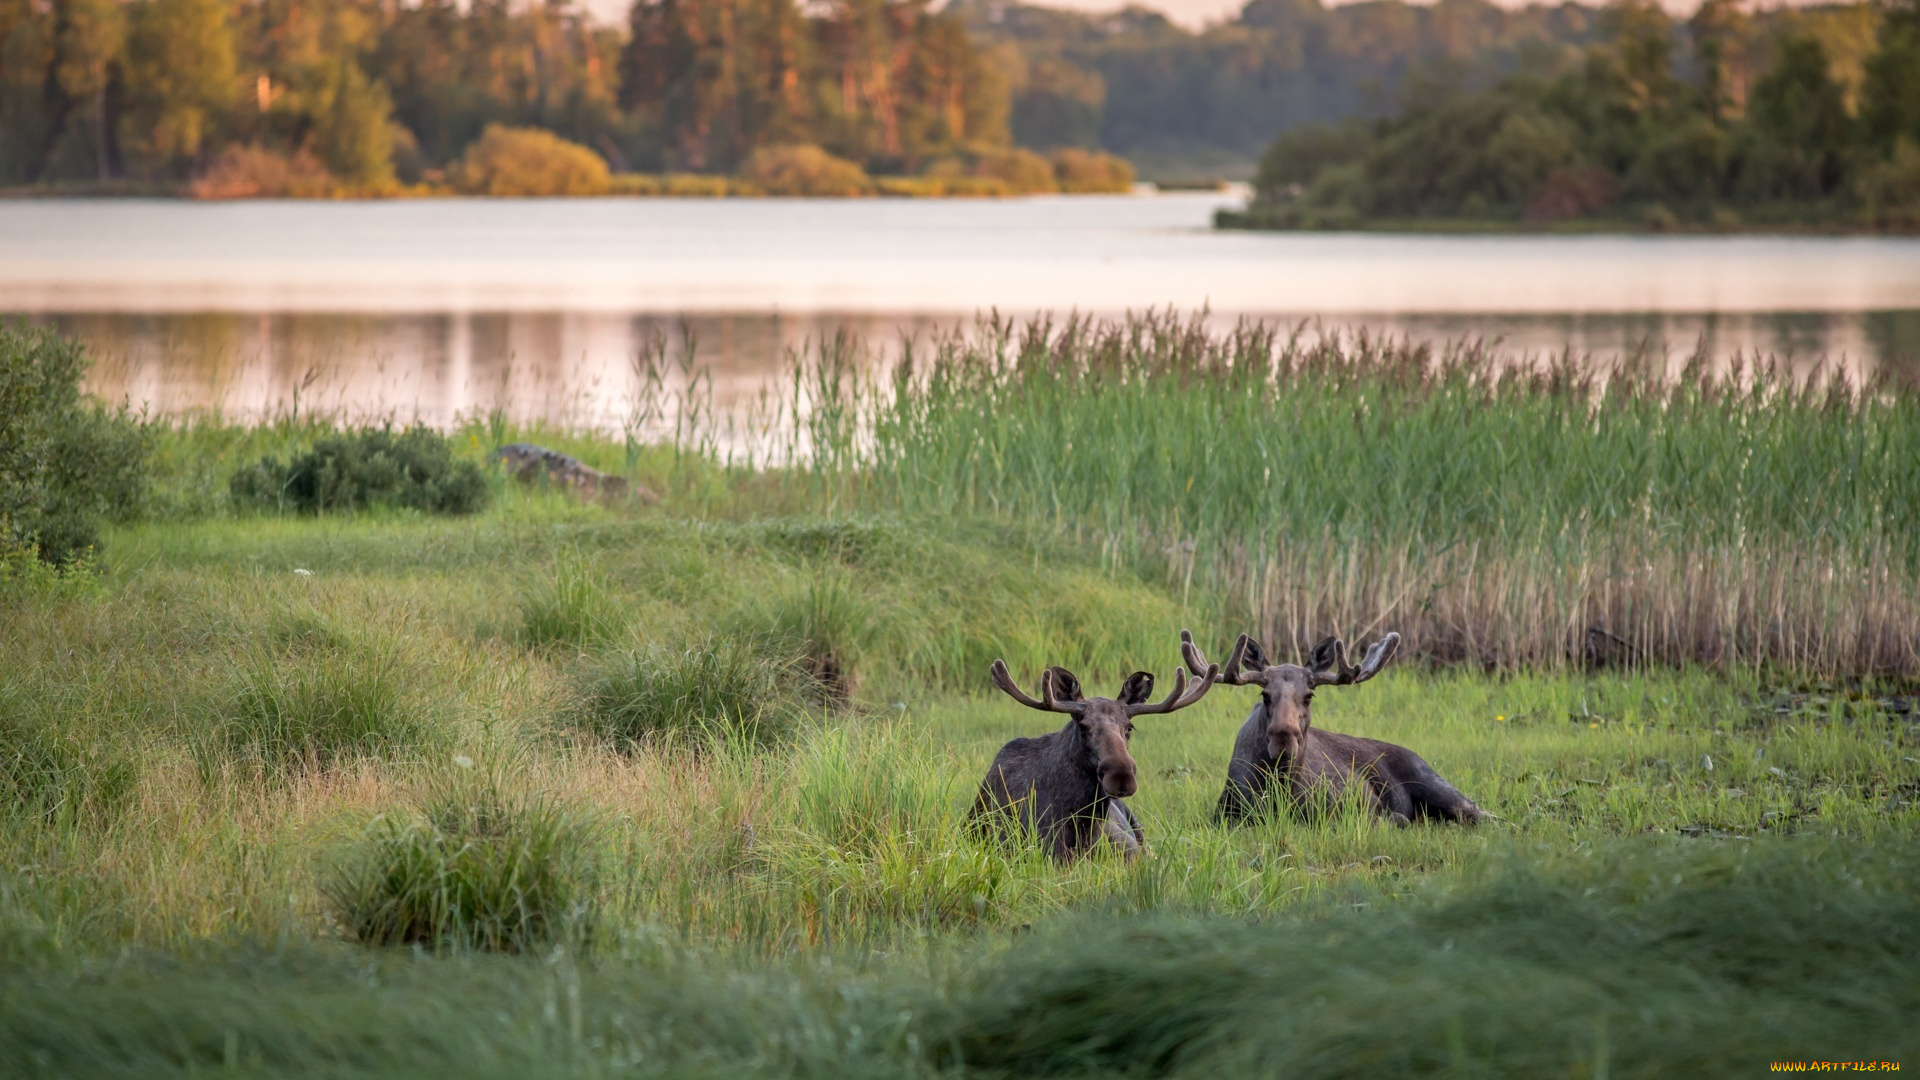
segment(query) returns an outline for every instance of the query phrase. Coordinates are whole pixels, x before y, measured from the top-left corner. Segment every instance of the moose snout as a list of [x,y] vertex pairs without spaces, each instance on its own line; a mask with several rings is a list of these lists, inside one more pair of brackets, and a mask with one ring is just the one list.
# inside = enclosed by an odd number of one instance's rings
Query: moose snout
[[1274,758],[1283,760],[1290,759],[1296,755],[1304,739],[1304,734],[1299,732],[1270,732],[1268,736],[1268,747],[1270,755]]
[[1107,766],[1100,769],[1100,781],[1102,788],[1110,797],[1123,798],[1132,796],[1137,790],[1136,768],[1129,764],[1124,766]]

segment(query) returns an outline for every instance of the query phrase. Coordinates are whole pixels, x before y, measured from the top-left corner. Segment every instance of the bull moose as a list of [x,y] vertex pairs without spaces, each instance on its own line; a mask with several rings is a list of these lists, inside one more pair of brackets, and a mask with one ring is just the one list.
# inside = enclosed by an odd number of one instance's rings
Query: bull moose
[[[1261,698],[1236,736],[1225,788],[1216,809],[1216,820],[1235,824],[1255,814],[1278,789],[1297,812],[1308,814],[1337,800],[1358,780],[1376,812],[1403,826],[1420,817],[1474,824],[1487,815],[1410,749],[1381,741],[1331,732],[1312,726],[1311,705],[1317,687],[1357,685],[1374,677],[1393,658],[1401,640],[1399,633],[1390,633],[1369,648],[1358,666],[1347,663],[1344,643],[1336,637],[1325,638],[1310,653],[1308,665],[1270,664],[1256,640],[1241,634],[1219,677],[1224,684],[1258,686]],[[1181,632],[1183,656],[1189,666],[1207,663],[1188,632]]]
[[1198,702],[1219,677],[1218,667],[1194,668],[1206,673],[1190,686],[1185,672],[1176,671],[1173,693],[1159,703],[1149,704],[1154,678],[1143,670],[1126,677],[1116,698],[1085,697],[1076,676],[1062,667],[1050,667],[1041,674],[1038,701],[1015,685],[1003,660],[995,660],[989,670],[994,683],[1011,697],[1033,709],[1066,714],[1070,719],[1060,730],[1038,737],[1012,739],[998,752],[983,781],[969,819],[978,826],[1006,829],[1016,824],[1038,836],[1056,859],[1067,860],[1089,851],[1103,836],[1129,859],[1143,850],[1144,838],[1139,823],[1123,800],[1137,791],[1137,769],[1127,747],[1134,717],[1170,713]]

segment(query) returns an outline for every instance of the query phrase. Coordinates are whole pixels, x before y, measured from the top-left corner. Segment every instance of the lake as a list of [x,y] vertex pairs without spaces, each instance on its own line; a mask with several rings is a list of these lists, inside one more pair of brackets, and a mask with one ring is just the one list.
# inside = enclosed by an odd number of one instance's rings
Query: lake
[[522,418],[611,428],[631,411],[635,358],[663,341],[672,356],[691,338],[723,409],[739,409],[777,377],[789,352],[845,329],[863,337],[880,365],[908,338],[925,339],[989,312],[1111,315],[1172,306],[1225,326],[1245,317],[1279,320],[1313,334],[1359,329],[1423,338],[1487,337],[1518,358],[1572,350],[1604,358],[1648,348],[1680,358],[1700,346],[1721,360],[1738,353],[1777,355],[1805,368],[1823,359],[1860,370],[1920,368],[1920,241],[1913,238],[1700,236],[1466,236],[1219,233],[1210,215],[1237,195],[1184,193],[982,200],[425,200],[384,202],[29,200],[0,202],[0,309],[83,335],[96,353],[95,390],[167,414],[209,409],[246,419],[298,407],[441,423],[498,407]]

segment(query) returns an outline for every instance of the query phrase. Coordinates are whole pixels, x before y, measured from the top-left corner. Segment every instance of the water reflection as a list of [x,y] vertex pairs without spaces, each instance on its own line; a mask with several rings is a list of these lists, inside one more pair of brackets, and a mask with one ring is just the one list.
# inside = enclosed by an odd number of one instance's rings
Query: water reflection
[[[898,357],[900,344],[968,327],[970,317],[935,314],[814,313],[630,314],[563,312],[317,313],[42,313],[24,317],[82,337],[95,355],[91,389],[105,397],[171,416],[205,411],[248,422],[290,412],[322,412],[350,419],[420,420],[440,427],[498,409],[519,420],[614,431],[631,421],[641,389],[635,362],[663,348],[670,365],[683,360],[689,347],[710,379],[715,409],[743,417],[764,393],[785,393],[782,377],[793,354],[842,332],[865,342],[867,363],[882,368]],[[1676,366],[1698,348],[1722,364],[1737,356],[1776,356],[1803,372],[1824,360],[1863,374],[1887,368],[1910,381],[1920,354],[1920,309],[1855,313],[1663,314],[1268,316],[1306,338],[1361,331],[1427,340],[1484,338],[1518,361],[1571,351],[1604,361],[1650,352]],[[1223,330],[1240,316],[1215,315],[1210,319]]]

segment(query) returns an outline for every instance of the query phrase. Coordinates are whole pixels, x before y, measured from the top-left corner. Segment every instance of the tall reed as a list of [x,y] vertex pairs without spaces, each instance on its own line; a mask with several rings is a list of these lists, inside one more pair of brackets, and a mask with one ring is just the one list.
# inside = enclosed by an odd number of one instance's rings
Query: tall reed
[[1771,362],[1715,370],[1699,356],[1668,372],[1663,358],[1633,357],[1609,366],[1567,355],[1541,363],[1517,363],[1481,341],[1431,346],[1358,335],[1302,339],[1256,323],[1215,334],[1198,321],[1151,315],[1118,322],[987,322],[909,353],[888,386],[855,377],[838,342],[809,357],[803,426],[815,488],[830,505],[865,504],[934,517],[985,516],[1024,522],[1098,542],[1109,561],[1216,587],[1235,602],[1232,623],[1301,649],[1321,633],[1401,630],[1415,651],[1438,660],[1507,667],[1599,660],[1726,663],[1840,674],[1920,676],[1920,400],[1881,381],[1862,385],[1835,369],[1799,379]]

